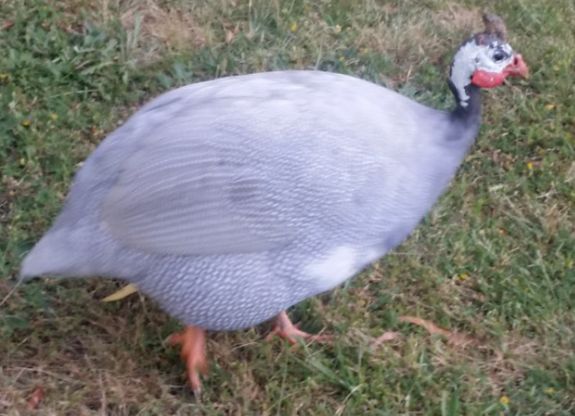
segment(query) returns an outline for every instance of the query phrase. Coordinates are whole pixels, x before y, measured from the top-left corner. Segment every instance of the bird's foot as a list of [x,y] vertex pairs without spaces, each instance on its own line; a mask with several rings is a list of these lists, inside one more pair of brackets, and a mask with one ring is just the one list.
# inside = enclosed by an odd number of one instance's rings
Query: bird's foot
[[206,338],[205,331],[200,328],[192,326],[188,326],[183,330],[173,334],[167,340],[170,345],[181,345],[181,359],[186,363],[187,379],[189,384],[195,396],[198,397],[201,392],[202,386],[199,374],[206,375],[208,369],[206,353]]
[[310,334],[301,330],[295,325],[291,321],[289,317],[285,311],[282,311],[275,319],[274,327],[270,333],[265,339],[270,340],[274,337],[277,336],[286,340],[292,345],[296,345],[303,340],[304,341],[326,343],[332,342],[333,338],[331,335],[321,334]]

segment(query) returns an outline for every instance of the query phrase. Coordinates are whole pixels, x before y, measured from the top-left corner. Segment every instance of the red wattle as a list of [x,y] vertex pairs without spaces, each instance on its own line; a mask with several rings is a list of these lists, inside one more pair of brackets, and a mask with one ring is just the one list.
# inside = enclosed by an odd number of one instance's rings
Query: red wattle
[[472,83],[477,86],[481,88],[493,88],[498,86],[502,84],[506,77],[506,73],[497,73],[480,70],[474,72],[472,79]]

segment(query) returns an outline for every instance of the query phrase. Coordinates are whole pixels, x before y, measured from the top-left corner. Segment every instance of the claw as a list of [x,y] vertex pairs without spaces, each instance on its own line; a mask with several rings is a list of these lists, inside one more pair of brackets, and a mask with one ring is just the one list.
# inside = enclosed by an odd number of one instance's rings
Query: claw
[[208,368],[206,354],[206,344],[205,331],[200,328],[192,326],[188,326],[183,330],[173,334],[167,340],[169,344],[174,346],[181,345],[181,350],[180,354],[182,359],[186,364],[187,376],[187,380],[195,396],[199,398],[202,388],[200,374],[206,375]]
[[301,330],[295,325],[291,321],[289,317],[285,311],[282,311],[275,319],[274,327],[270,333],[266,338],[268,341],[277,336],[284,339],[293,345],[297,345],[302,340],[313,342],[328,343],[333,340],[333,336],[324,334],[310,334]]

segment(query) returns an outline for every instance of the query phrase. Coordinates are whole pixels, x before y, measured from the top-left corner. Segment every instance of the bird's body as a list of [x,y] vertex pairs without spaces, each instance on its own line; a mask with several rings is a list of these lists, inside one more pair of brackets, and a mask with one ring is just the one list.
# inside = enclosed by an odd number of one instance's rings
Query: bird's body
[[[47,238],[46,248],[53,274],[105,275],[127,279],[159,301],[170,313],[188,323],[219,331],[249,327],[270,318],[300,300],[335,287],[400,243],[419,222],[451,179],[475,136],[476,125],[453,131],[449,114],[430,109],[380,86],[348,76],[312,71],[286,71],[234,77],[190,85],[168,93],[149,103],[102,143],[79,170],[66,206]],[[65,247],[60,262],[54,255],[55,247]]]
[[290,339],[310,335],[296,329],[282,311],[308,297],[332,289],[402,242],[420,221],[447,186],[475,138],[480,124],[479,88],[499,86],[508,75],[526,76],[528,70],[520,55],[515,55],[506,40],[502,20],[493,16],[486,17],[486,31],[469,39],[456,53],[449,82],[457,104],[451,113],[434,110],[375,84],[347,76],[313,71],[272,72],[225,78],[182,87],[151,101],[102,142],[78,171],[66,204],[53,226],[29,253],[22,265],[23,278],[46,274],[66,276],[109,276],[127,280],[159,302],[167,311],[190,327],[171,341],[182,344],[191,386],[196,391],[200,388],[199,373],[205,370],[204,329],[231,330],[248,327],[277,316],[277,332]]

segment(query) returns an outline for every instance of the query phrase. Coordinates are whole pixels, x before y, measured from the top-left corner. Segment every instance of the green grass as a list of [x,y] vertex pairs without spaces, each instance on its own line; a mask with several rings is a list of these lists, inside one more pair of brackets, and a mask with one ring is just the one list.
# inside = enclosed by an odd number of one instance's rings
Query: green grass
[[[486,1],[323,1],[213,0],[202,2],[71,0],[57,2],[0,0],[0,307],[0,414],[26,414],[26,402],[36,385],[46,390],[37,414],[162,415],[166,414],[357,415],[570,415],[575,413],[575,187],[575,47],[575,6],[572,1],[536,2],[517,0],[498,2],[495,11],[506,19],[514,47],[524,55],[533,77],[484,94],[484,123],[478,141],[450,189],[406,243],[343,288],[296,306],[291,314],[308,330],[326,329],[337,336],[334,345],[312,345],[292,352],[279,342],[263,343],[264,327],[236,333],[209,334],[210,373],[201,402],[193,399],[185,386],[178,352],[164,345],[162,339],[179,326],[147,299],[136,296],[112,305],[98,302],[119,284],[101,280],[38,280],[12,291],[22,257],[49,225],[61,206],[74,171],[100,141],[141,104],[170,87],[222,76],[285,68],[314,68],[351,74],[385,85],[430,105],[446,109],[452,101],[444,80],[453,50],[471,30],[481,28],[480,10],[494,3]],[[465,348],[398,319],[403,315],[417,316],[475,340]],[[398,331],[401,337],[373,348],[373,341],[386,331]]]

